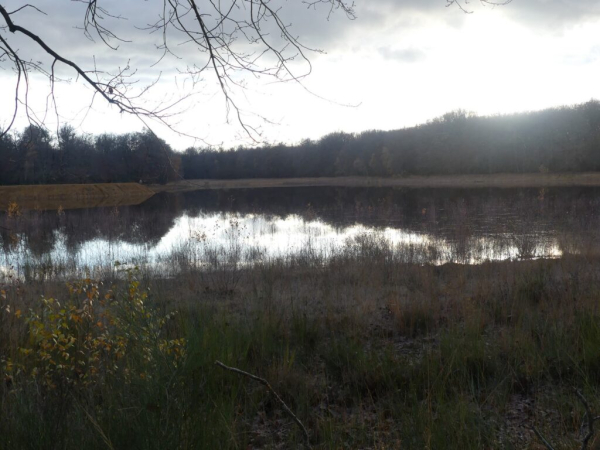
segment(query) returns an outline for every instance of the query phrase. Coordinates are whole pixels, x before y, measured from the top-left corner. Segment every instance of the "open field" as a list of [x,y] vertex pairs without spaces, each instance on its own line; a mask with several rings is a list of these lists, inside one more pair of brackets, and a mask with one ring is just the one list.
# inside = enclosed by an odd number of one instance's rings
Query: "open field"
[[104,206],[119,206],[139,204],[151,197],[155,193],[148,188],[138,183],[111,183],[109,184],[63,184],[39,185],[0,186],[0,210],[6,210],[10,202],[14,202],[24,209],[41,209],[41,210],[90,208]]
[[248,269],[235,263],[234,253],[226,264],[213,263],[205,271],[185,264],[186,254],[172,256],[182,271],[168,280],[144,273],[117,271],[99,282],[85,280],[69,285],[33,275],[28,283],[15,281],[0,288],[0,367],[5,381],[0,384],[0,430],[4,449],[40,448],[273,449],[302,448],[302,432],[261,384],[214,366],[216,360],[266,378],[308,429],[312,446],[321,449],[542,449],[531,428],[535,426],[559,449],[576,448],[584,412],[572,389],[581,389],[596,414],[600,409],[600,259],[592,256],[567,256],[562,259],[488,263],[476,266],[450,264],[439,266],[403,263],[384,241],[363,238],[326,261],[309,250],[292,258],[269,260]]
[[600,186],[600,172],[585,173],[544,174],[540,173],[522,174],[459,175],[410,176],[398,178],[358,177],[344,177],[261,179],[201,180],[183,180],[162,185],[152,185],[151,188],[156,192],[181,192],[206,189],[264,188],[269,187],[312,187],[321,186],[366,187],[447,188],[485,188],[492,187],[503,188],[526,187],[556,187],[579,186]]

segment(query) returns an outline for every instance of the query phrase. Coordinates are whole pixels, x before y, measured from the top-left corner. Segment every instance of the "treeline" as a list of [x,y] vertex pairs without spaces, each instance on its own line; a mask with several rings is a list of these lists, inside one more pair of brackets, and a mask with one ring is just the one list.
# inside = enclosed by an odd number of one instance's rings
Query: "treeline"
[[317,141],[306,140],[296,146],[276,145],[257,148],[222,151],[203,149],[187,149],[182,156],[183,176],[190,179],[209,178],[263,178],[345,176],[388,176],[452,174],[512,173],[590,171],[600,170],[600,101],[592,101],[580,105],[550,109],[538,112],[486,117],[479,117],[460,110],[448,113],[421,126],[393,131],[369,131],[357,134],[333,133]]
[[392,176],[448,174],[600,171],[600,102],[594,100],[583,104],[534,112],[499,116],[479,117],[460,110],[451,112],[420,126],[394,131],[370,131],[354,134],[338,132],[330,134],[317,141],[306,140],[297,145],[266,145],[254,148],[219,149],[209,148],[190,148],[181,153],[174,152],[167,144],[148,131],[120,135],[106,134],[94,137],[78,135],[68,126],[62,128],[54,140],[44,129],[33,126],[0,140],[0,184],[75,183],[141,181],[148,183],[162,183],[183,178],[189,179],[268,178],[353,176]]
[[130,133],[118,135],[104,134],[95,137],[77,134],[71,126],[65,126],[60,129],[57,137],[53,138],[47,130],[31,125],[21,133],[9,134],[0,140],[0,184],[101,183],[139,181],[150,183],[163,183],[181,178],[181,158],[162,140],[149,131]]

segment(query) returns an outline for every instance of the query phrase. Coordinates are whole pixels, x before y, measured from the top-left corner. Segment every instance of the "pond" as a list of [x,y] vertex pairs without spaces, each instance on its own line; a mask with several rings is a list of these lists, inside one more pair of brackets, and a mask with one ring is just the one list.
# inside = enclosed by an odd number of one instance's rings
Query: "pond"
[[99,276],[115,270],[115,263],[143,268],[166,277],[191,268],[238,267],[277,260],[287,261],[304,257],[317,264],[349,252],[383,250],[392,252],[399,261],[423,264],[478,264],[486,261],[560,257],[566,254],[596,254],[600,248],[600,188],[504,189],[421,189],[316,187],[312,188],[282,188],[207,190],[178,194],[159,194],[139,205],[58,210],[34,210],[0,214],[0,278]]

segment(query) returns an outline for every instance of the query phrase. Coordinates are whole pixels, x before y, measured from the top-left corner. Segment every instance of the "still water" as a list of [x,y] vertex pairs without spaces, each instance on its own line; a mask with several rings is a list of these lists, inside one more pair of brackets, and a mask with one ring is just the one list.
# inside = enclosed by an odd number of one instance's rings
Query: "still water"
[[22,211],[18,216],[0,212],[0,277],[64,277],[88,274],[95,276],[114,270],[115,262],[137,266],[168,276],[191,267],[239,266],[278,259],[285,260],[310,256],[316,262],[369,245],[389,248],[400,261],[430,264],[456,263],[475,264],[491,260],[542,258],[558,258],[566,254],[591,254],[600,251],[600,188],[512,189],[420,189],[319,187],[315,188],[294,188],[211,190],[177,194],[160,194],[139,205],[66,210]]

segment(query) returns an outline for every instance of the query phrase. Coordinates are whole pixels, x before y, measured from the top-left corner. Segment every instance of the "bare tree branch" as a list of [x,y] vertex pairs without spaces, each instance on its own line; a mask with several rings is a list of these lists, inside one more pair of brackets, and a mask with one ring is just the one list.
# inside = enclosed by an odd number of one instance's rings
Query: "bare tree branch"
[[[467,5],[471,2],[468,0],[460,1],[462,0],[446,0],[446,6],[449,7],[455,4],[459,9],[465,13],[470,14],[474,11],[468,9]],[[480,0],[478,2],[484,6],[504,6],[512,2],[514,0]]]
[[48,15],[46,13],[35,6],[30,4],[26,4],[9,13],[7,14],[11,15],[16,13],[26,8],[30,8],[34,9],[44,15]]
[[[171,47],[172,41],[184,35],[185,40],[174,43],[178,48],[193,46],[201,61],[195,63],[196,57],[190,59],[186,69],[179,72],[191,78],[193,88],[202,80],[202,75],[210,69],[225,100],[227,119],[231,111],[247,136],[255,140],[261,135],[258,128],[246,120],[246,114],[237,103],[235,91],[246,87],[234,74],[245,73],[255,77],[268,76],[280,82],[294,81],[299,83],[313,70],[305,51],[319,51],[305,46],[298,41],[280,15],[280,11],[272,6],[273,0],[209,0],[201,5],[197,0],[163,0],[158,21],[143,28],[151,34],[158,32],[162,34],[162,44],[156,48],[162,52],[155,65],[168,55],[181,59]],[[52,68],[47,69],[19,55],[19,51],[8,49],[8,39],[3,37],[1,51],[14,63],[18,84],[22,77],[27,80],[29,70],[41,71],[49,78],[51,89],[49,96],[54,102],[55,66],[59,62],[74,70],[78,78],[93,89],[92,101],[96,96],[117,107],[119,112],[131,114],[141,119],[155,121],[177,132],[169,118],[182,113],[173,109],[190,97],[184,94],[182,98],[151,108],[144,105],[141,99],[155,83],[133,95],[136,70],[128,65],[112,73],[96,69],[87,70],[61,50],[54,48],[41,36],[34,33],[31,28],[17,22],[10,16],[28,7],[47,14],[30,4],[26,4],[10,12],[0,3],[0,16],[5,22],[0,28],[25,36],[52,58]],[[111,30],[109,22],[126,21],[126,17],[109,10],[98,0],[73,0],[85,6],[82,31],[93,43],[97,37],[102,44],[115,51],[119,50],[119,44],[132,42]],[[312,0],[304,3],[311,9],[320,4],[330,5],[329,14],[340,8],[349,18],[354,18],[354,5],[344,0]],[[294,60],[296,67],[301,60],[306,66],[306,70],[297,74],[290,64]],[[29,110],[28,99],[16,101],[17,107],[22,104]],[[8,131],[14,124],[14,118],[3,132]],[[274,63],[268,62],[269,56],[274,58]],[[20,100],[20,90],[15,94]]]
[[[258,114],[251,114],[243,109],[243,95],[249,79],[264,79],[270,83],[296,83],[312,95],[323,98],[309,90],[302,82],[313,70],[309,55],[323,50],[306,46],[295,33],[284,12],[287,8],[282,0],[163,0],[156,9],[157,20],[141,28],[132,23],[129,29],[145,31],[150,35],[159,35],[159,40],[152,43],[156,58],[151,68],[171,57],[178,63],[168,69],[190,81],[190,92],[183,92],[149,106],[147,92],[157,85],[161,75],[145,87],[137,85],[143,75],[138,73],[137,63],[123,63],[115,70],[99,67],[85,68],[86,63],[72,57],[65,49],[54,46],[43,36],[34,33],[34,26],[20,23],[12,16],[28,8],[47,14],[29,3],[10,11],[4,6],[6,0],[0,0],[0,29],[23,36],[51,59],[45,65],[15,46],[9,46],[10,34],[0,37],[0,59],[7,58],[14,67],[17,88],[14,114],[3,134],[8,132],[15,122],[19,107],[23,106],[30,122],[40,122],[29,105],[29,72],[41,73],[48,78],[50,86],[46,112],[52,106],[59,122],[54,86],[59,80],[56,74],[62,64],[75,72],[76,79],[92,89],[90,107],[98,97],[121,112],[135,116],[147,126],[155,122],[182,135],[198,138],[182,132],[173,122],[173,118],[182,114],[200,85],[205,86],[211,79],[224,101],[226,122],[232,118],[241,128],[247,137],[255,141],[261,137],[260,122],[265,119]],[[109,8],[100,0],[73,0],[74,4],[84,5],[83,24],[78,27],[88,39],[108,48],[120,55],[125,51],[121,47],[136,41],[114,24],[129,25],[129,18],[124,16],[126,1]],[[352,20],[356,18],[354,2],[350,0],[302,0],[301,4],[312,11],[324,7],[328,20],[333,12],[339,11]],[[446,0],[447,6],[455,5],[466,13],[469,0]],[[478,0],[485,5],[505,5],[513,0]]]

